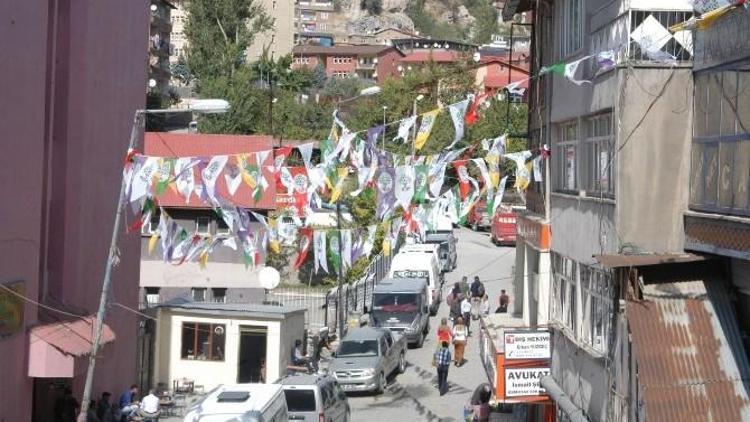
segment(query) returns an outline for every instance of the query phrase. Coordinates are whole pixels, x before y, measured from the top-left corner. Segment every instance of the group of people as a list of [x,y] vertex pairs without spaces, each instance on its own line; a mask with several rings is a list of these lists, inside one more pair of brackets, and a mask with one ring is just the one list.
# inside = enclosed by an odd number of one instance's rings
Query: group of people
[[[86,418],[86,422],[129,422],[136,416],[146,420],[150,418],[154,420],[158,419],[160,401],[154,390],[150,390],[148,394],[138,402],[138,386],[134,384],[120,396],[118,403],[111,403],[111,393],[105,391],[98,400],[90,400]],[[55,402],[55,422],[75,422],[80,411],[80,403],[73,397],[71,388],[65,388],[63,395]]]

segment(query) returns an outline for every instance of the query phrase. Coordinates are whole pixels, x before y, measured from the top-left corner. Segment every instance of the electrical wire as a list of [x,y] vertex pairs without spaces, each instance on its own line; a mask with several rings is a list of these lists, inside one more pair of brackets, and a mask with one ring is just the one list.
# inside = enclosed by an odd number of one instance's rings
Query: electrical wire
[[50,311],[82,320],[88,322],[87,318],[83,316],[75,314],[56,308],[46,305],[27,297],[4,285],[0,284],[0,288],[25,301],[32,304]]

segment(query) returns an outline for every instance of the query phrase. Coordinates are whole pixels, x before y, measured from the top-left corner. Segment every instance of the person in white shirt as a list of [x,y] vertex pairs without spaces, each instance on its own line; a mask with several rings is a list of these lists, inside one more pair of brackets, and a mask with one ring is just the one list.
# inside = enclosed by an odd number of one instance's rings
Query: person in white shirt
[[151,418],[158,417],[160,412],[160,400],[155,394],[155,390],[151,389],[148,395],[143,398],[140,404],[140,416],[148,418],[151,417]]
[[461,303],[461,313],[463,317],[463,321],[467,331],[467,335],[471,336],[471,332],[470,325],[472,309],[472,303],[469,297],[465,297]]

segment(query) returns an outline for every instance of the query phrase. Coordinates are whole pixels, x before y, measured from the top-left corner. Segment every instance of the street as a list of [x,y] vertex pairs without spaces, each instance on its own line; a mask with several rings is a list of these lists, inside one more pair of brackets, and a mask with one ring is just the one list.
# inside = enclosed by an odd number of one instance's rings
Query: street
[[[461,420],[463,407],[468,402],[475,387],[487,379],[478,356],[478,324],[473,320],[465,357],[468,361],[461,367],[451,366],[448,377],[450,392],[441,398],[438,393],[436,371],[431,365],[433,353],[436,347],[435,333],[442,317],[448,317],[448,307],[442,302],[437,315],[430,320],[430,335],[421,349],[410,349],[407,354],[408,367],[405,373],[390,380],[386,392],[379,396],[357,394],[348,396],[354,421],[378,421],[391,420],[430,421],[437,420],[446,421]],[[500,290],[504,288],[513,300],[511,273],[516,250],[511,247],[497,247],[490,243],[487,232],[474,232],[465,228],[456,229],[458,237],[458,268],[447,274],[442,298],[447,296],[452,286],[464,275],[468,276],[470,283],[476,274],[483,282],[490,298],[491,312],[496,307]]]

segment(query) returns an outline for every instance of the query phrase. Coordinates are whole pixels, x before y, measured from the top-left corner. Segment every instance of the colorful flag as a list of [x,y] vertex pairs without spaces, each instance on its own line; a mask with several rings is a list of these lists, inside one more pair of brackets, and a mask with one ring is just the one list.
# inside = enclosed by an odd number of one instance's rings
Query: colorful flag
[[175,184],[177,188],[178,193],[185,198],[186,204],[189,203],[190,197],[195,188],[195,180],[193,168],[200,162],[198,159],[190,157],[182,157],[176,159],[174,167]]
[[218,179],[228,161],[228,155],[218,155],[212,157],[201,174],[206,193],[212,204],[219,202],[216,196],[216,182]]
[[290,145],[285,147],[278,147],[273,150],[274,154],[274,163],[275,173],[277,173],[285,163],[288,158],[291,154],[293,149]]
[[333,190],[331,194],[330,203],[336,203],[338,200],[343,190],[345,181],[348,174],[348,167],[339,167],[336,172],[337,176],[336,183]]
[[465,117],[465,121],[466,125],[470,126],[476,123],[479,119],[479,108],[483,102],[487,99],[488,95],[487,93],[483,93],[474,97],[473,101],[468,108]]
[[396,181],[395,186],[395,196],[398,204],[401,205],[404,210],[408,209],[415,192],[414,183],[414,168],[411,166],[399,166],[395,168]]
[[459,191],[461,200],[465,200],[468,196],[470,192],[471,188],[470,179],[467,167],[469,161],[465,159],[463,160],[457,160],[452,162],[455,170],[458,177],[459,185]]
[[327,261],[326,230],[315,230],[313,235],[314,245],[315,273],[317,274],[320,267],[327,273],[329,273],[328,268]]
[[[311,246],[313,242],[312,240],[313,232],[312,228],[307,227],[303,227],[298,230],[299,236],[299,244],[298,255],[295,261],[294,266],[295,270],[299,270],[299,269],[305,261],[309,252]],[[317,267],[317,261],[315,266]]]
[[488,204],[488,209],[492,208],[492,215],[494,216],[501,205],[503,196],[504,196],[505,188],[508,176],[504,176],[500,182],[496,193],[492,202],[491,208]]
[[330,234],[330,238],[328,242],[329,246],[329,252],[331,259],[332,266],[332,270],[338,274],[341,272],[341,258],[339,245],[341,240],[340,235],[340,230],[331,230],[329,234]]
[[394,182],[395,178],[394,169],[391,167],[380,167],[376,183],[377,191],[377,218],[382,220],[386,218],[393,210],[395,202],[394,189]]
[[465,116],[467,108],[469,104],[469,99],[467,99],[448,106],[450,115],[454,125],[454,139],[452,143],[445,148],[446,150],[451,149],[463,138],[465,130]]
[[542,177],[541,164],[542,156],[540,155],[533,159],[533,169],[534,181],[539,182],[543,181]]
[[384,137],[385,127],[384,125],[378,125],[367,130],[366,138],[369,145],[375,146],[380,139]]
[[431,166],[429,173],[429,189],[432,196],[436,198],[440,196],[440,192],[441,192],[444,181],[444,177],[447,164],[444,162],[437,162]]
[[400,124],[398,129],[397,136],[393,140],[395,141],[399,139],[406,143],[410,137],[409,135],[412,127],[416,122],[417,116],[410,116],[410,117],[403,119]]
[[592,81],[586,80],[576,79],[575,75],[577,71],[579,64],[595,56],[593,55],[589,55],[566,64],[565,67],[564,76],[571,82],[579,86],[586,83],[590,84]]
[[341,237],[341,244],[342,262],[344,269],[351,268],[352,264],[352,229],[343,229],[340,231]]
[[169,185],[173,181],[172,176],[174,164],[176,160],[172,158],[163,158],[159,160],[159,164],[158,169],[155,176],[156,180],[155,194],[160,195],[164,192]]
[[430,167],[424,164],[414,166],[415,182],[414,200],[417,202],[422,202],[426,201],[427,197],[428,187],[428,175]]
[[424,147],[433,127],[439,113],[441,109],[439,108],[430,111],[422,114],[422,118],[421,123],[417,132],[415,139],[415,149],[420,150]]
[[531,163],[525,163],[532,155],[531,151],[527,150],[525,151],[506,154],[502,156],[513,161],[516,163],[516,171],[515,178],[516,176],[515,186],[517,189],[524,190],[528,187],[530,180]]
[[616,54],[615,50],[607,50],[600,52],[596,55],[596,59],[598,67],[597,74],[605,72],[615,67],[616,65]]
[[132,180],[130,184],[130,202],[133,203],[143,198],[144,196],[151,195],[152,189],[152,181],[159,167],[159,162],[157,157],[147,157],[143,158],[135,157],[132,176]]

